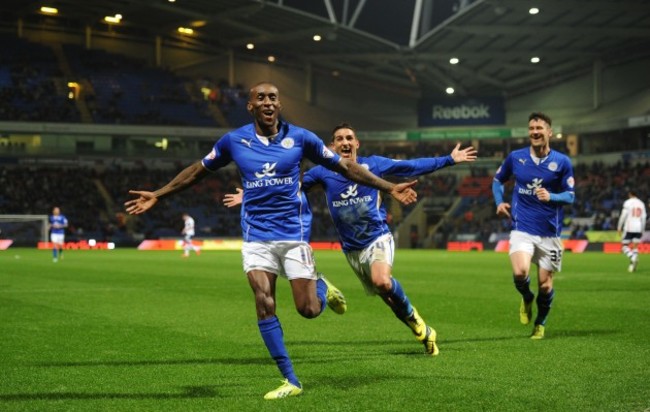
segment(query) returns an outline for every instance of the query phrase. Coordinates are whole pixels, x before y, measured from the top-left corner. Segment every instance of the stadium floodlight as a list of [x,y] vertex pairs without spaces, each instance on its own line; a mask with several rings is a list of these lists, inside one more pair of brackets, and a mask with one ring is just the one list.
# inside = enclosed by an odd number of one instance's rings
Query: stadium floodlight
[[58,9],[53,7],[46,6],[42,6],[40,9],[41,12],[45,14],[55,15],[58,14]]

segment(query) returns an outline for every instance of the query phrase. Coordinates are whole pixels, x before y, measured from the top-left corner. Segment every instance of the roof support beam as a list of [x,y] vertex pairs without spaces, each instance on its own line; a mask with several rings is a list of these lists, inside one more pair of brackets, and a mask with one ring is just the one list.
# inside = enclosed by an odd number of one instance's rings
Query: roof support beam
[[337,24],[336,13],[335,15],[334,9],[332,5],[331,0],[324,0],[324,3],[326,7],[330,21],[331,23],[336,24]]
[[416,44],[418,35],[418,29],[420,25],[422,9],[423,5],[423,0],[416,0],[414,8],[413,17],[409,41],[409,47],[413,47]]
[[364,7],[367,0],[361,0],[357,5],[353,15],[348,24],[348,27],[352,28],[354,27],[359,16]]

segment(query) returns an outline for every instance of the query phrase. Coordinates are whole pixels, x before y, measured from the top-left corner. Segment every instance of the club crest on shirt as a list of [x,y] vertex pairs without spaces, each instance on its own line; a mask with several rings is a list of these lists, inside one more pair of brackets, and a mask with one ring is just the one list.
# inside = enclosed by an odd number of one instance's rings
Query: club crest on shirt
[[548,168],[549,170],[554,172],[555,171],[558,169],[558,164],[555,162],[551,162],[548,164]]
[[290,149],[290,148],[294,147],[295,143],[293,138],[287,137],[281,141],[281,146],[286,149]]

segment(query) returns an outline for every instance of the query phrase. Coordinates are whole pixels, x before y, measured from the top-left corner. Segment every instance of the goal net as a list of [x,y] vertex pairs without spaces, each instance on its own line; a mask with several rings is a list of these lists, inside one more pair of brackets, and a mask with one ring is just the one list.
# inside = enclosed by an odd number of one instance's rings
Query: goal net
[[12,215],[4,214],[0,214],[0,239],[8,239],[13,241],[14,245],[30,246],[35,245],[40,241],[48,242],[48,215],[22,215],[18,214]]

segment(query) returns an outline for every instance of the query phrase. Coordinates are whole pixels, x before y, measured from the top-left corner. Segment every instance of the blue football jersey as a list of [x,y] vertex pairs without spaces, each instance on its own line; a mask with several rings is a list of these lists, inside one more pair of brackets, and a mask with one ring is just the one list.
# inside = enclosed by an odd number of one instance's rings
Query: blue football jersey
[[[386,219],[386,211],[381,199],[380,192],[376,189],[358,184],[337,173],[316,165],[305,173],[303,177],[303,190],[307,190],[320,183],[324,189],[330,214],[335,224],[342,247],[344,251],[360,250],[365,248],[380,236],[390,232]],[[357,157],[357,162],[377,176],[416,176],[432,172],[443,167],[455,164],[450,156],[409,160],[395,160],[379,156]]]
[[311,217],[301,216],[309,207],[305,204],[306,198],[300,192],[300,165],[303,158],[307,158],[314,163],[328,167],[334,167],[340,159],[338,155],[327,148],[321,139],[306,129],[282,121],[277,137],[272,139],[258,138],[254,124],[249,124],[226,134],[216,142],[212,150],[201,162],[209,171],[214,171],[234,161],[239,170],[244,191],[241,212],[241,223],[244,241],[309,241]]
[[[49,218],[49,222],[51,226],[51,233],[56,234],[64,234],[65,232],[65,226],[67,226],[68,222],[67,218],[64,215],[61,214],[57,215],[50,215]],[[54,227],[54,225],[57,225],[61,227]]]
[[530,154],[530,147],[511,151],[497,171],[494,179],[502,184],[509,180],[512,175],[515,179],[511,204],[512,229],[543,237],[559,237],[561,233],[564,214],[563,203],[551,201],[547,202],[540,201],[534,193],[536,188],[540,187],[544,188],[550,193],[574,192],[575,183],[570,159],[564,154],[551,150],[549,154],[540,164],[536,164]]

